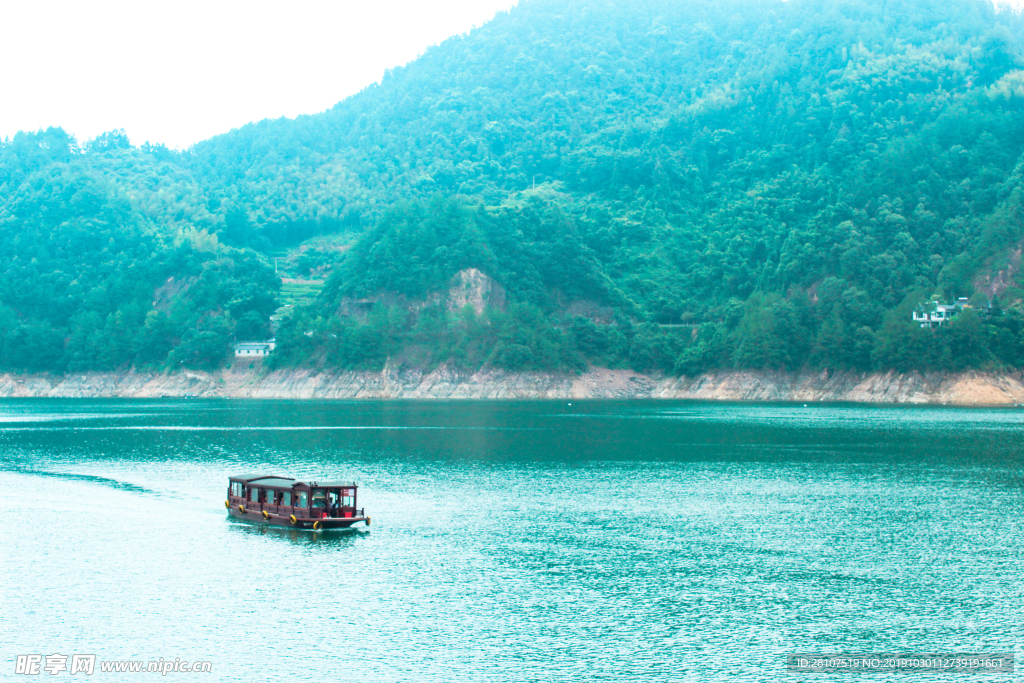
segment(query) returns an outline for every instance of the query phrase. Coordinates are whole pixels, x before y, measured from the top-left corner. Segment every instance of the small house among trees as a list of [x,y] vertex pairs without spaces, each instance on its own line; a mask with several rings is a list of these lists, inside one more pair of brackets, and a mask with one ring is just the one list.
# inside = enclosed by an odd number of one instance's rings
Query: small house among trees
[[913,320],[920,323],[921,328],[931,328],[939,326],[952,319],[961,311],[966,308],[970,308],[968,297],[961,297],[951,304],[944,304],[934,301],[924,304],[913,311]]
[[274,349],[276,345],[274,339],[257,342],[241,342],[233,344],[234,354],[235,357],[248,357],[257,356],[264,357],[270,354]]

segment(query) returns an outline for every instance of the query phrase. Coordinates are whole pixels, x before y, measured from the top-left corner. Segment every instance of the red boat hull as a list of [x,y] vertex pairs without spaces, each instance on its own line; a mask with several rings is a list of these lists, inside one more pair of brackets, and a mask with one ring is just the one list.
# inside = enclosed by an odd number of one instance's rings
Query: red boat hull
[[371,517],[311,518],[302,518],[289,516],[250,510],[240,511],[236,505],[228,508],[229,515],[239,519],[255,523],[281,526],[300,529],[321,530],[348,528],[361,522],[369,526]]

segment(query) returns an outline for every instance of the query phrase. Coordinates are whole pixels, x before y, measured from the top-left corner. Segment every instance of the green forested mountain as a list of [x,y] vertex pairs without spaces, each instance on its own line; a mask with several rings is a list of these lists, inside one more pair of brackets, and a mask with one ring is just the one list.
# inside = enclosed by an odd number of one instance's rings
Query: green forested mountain
[[257,253],[220,246],[217,235],[205,229],[217,222],[192,204],[193,221],[183,219],[185,208],[174,209],[174,202],[185,204],[192,198],[164,194],[166,186],[174,187],[180,160],[163,151],[130,149],[122,135],[107,135],[82,150],[62,131],[53,129],[37,134],[20,134],[0,151],[0,369],[40,371],[110,370],[126,366],[212,367],[225,359],[232,336],[265,335],[269,316],[276,307],[274,295],[281,284]]
[[[582,369],[590,363],[680,374],[720,368],[999,369],[1024,367],[1024,324],[1019,266],[1024,195],[1024,19],[980,0],[725,0],[717,3],[658,0],[526,0],[471,34],[451,39],[323,114],[251,124],[178,153],[158,147],[133,148],[116,132],[78,146],[60,131],[18,135],[0,149],[0,246],[7,257],[0,273],[0,367],[69,370],[130,365],[214,365],[223,361],[228,338],[258,334],[275,305],[276,282],[268,258],[324,234],[351,245],[343,256],[306,250],[303,268],[334,269],[317,301],[299,308],[280,326],[274,363],[373,368],[385,363],[495,365],[512,369]],[[479,314],[420,304],[465,268],[477,268],[505,287],[509,305]],[[940,329],[922,329],[910,320],[913,307],[934,297],[969,296],[974,307]]]

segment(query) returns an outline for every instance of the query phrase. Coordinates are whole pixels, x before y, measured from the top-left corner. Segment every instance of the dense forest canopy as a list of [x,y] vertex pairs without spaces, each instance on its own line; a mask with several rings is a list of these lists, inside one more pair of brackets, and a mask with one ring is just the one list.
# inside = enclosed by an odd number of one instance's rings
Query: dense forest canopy
[[232,337],[266,336],[280,282],[258,253],[223,246],[201,223],[176,220],[144,210],[146,201],[160,201],[163,188],[174,182],[176,171],[170,164],[157,161],[162,154],[130,148],[122,135],[109,135],[93,141],[83,150],[61,130],[52,129],[36,134],[20,134],[0,150],[0,251],[4,256],[0,271],[0,369],[43,371],[112,370],[127,366],[215,367],[225,360]]
[[[311,238],[337,237],[347,250],[302,250],[307,277],[333,271],[317,301],[296,308],[280,325],[274,363],[358,368],[449,363],[468,368],[489,364],[516,370],[582,370],[589,364],[688,374],[722,368],[902,370],[1024,367],[1020,255],[1024,232],[1024,18],[982,0],[701,0],[525,0],[478,30],[450,39],[323,114],[251,124],[178,153],[156,146],[133,147],[116,131],[79,145],[59,130],[19,134],[0,149],[0,369],[61,371],[139,366],[215,366],[225,361],[229,340],[265,335],[279,286],[268,255],[295,250]],[[507,292],[507,304],[478,312],[447,307],[435,296],[466,268],[482,271]],[[938,329],[920,328],[910,311],[933,298],[970,297],[972,307]]]

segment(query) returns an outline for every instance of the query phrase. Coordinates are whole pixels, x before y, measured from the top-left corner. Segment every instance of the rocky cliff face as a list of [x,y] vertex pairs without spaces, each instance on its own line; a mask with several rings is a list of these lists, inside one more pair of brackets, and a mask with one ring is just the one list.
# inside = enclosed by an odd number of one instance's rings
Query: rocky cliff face
[[506,295],[504,289],[494,280],[477,269],[471,268],[458,272],[453,279],[447,295],[447,307],[449,311],[456,312],[468,305],[472,307],[477,315],[481,315],[487,306],[500,310],[504,310],[506,305]]
[[494,370],[466,373],[442,366],[430,372],[399,372],[387,367],[381,372],[327,372],[305,369],[269,372],[247,361],[218,373],[185,371],[176,373],[86,373],[59,377],[38,375],[0,375],[0,397],[231,397],[235,398],[512,399],[549,398],[643,398],[725,400],[838,401],[912,403],[943,403],[967,405],[1003,405],[1024,404],[1024,379],[1020,374],[998,375],[983,373],[939,374],[901,374],[721,372],[690,378],[654,378],[626,370],[594,369],[584,374],[511,373]]

